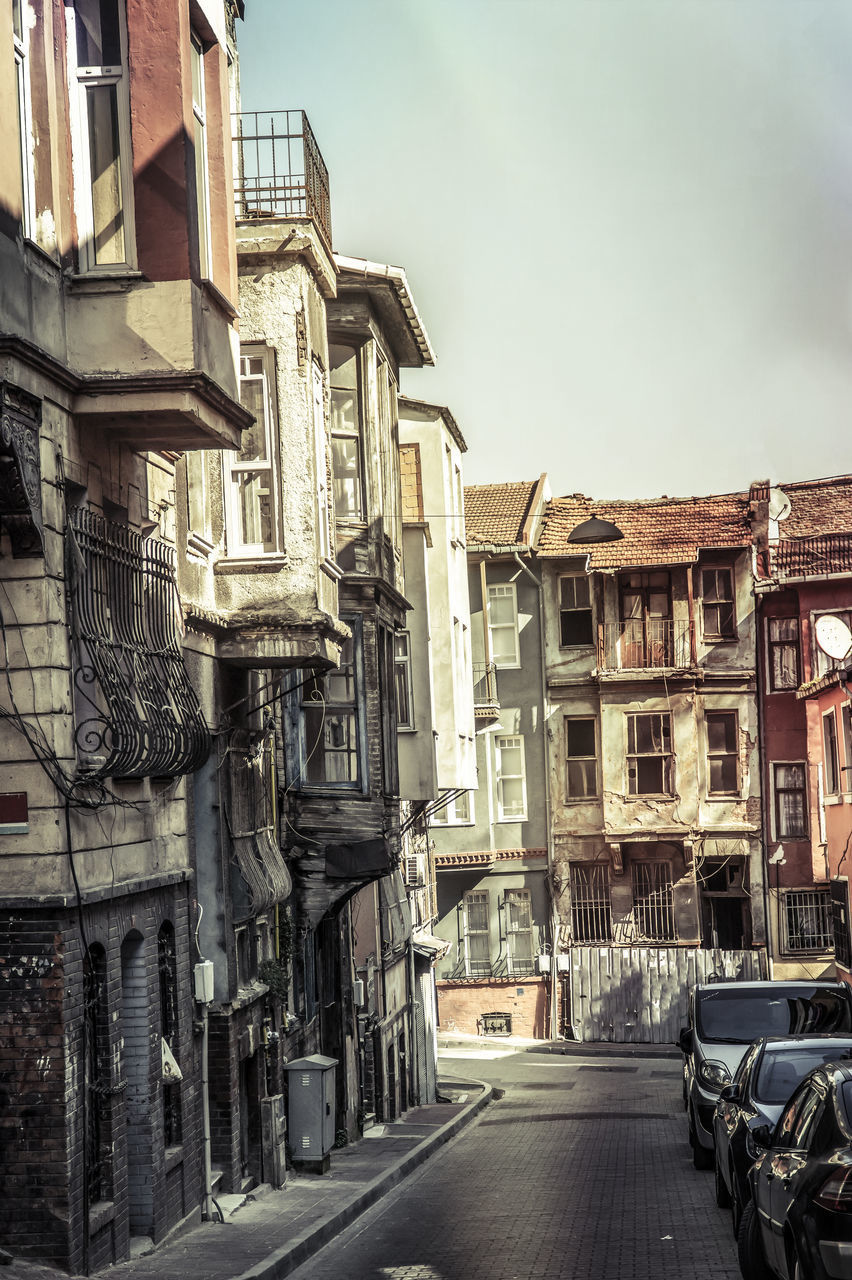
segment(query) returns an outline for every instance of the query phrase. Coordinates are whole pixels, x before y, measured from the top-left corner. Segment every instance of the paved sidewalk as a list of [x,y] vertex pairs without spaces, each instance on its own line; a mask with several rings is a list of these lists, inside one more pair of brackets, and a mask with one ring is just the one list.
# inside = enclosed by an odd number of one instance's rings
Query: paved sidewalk
[[[289,1173],[287,1184],[280,1192],[262,1186],[247,1197],[219,1197],[226,1222],[200,1223],[154,1251],[132,1261],[120,1263],[99,1274],[115,1280],[280,1280],[321,1248],[466,1125],[491,1100],[492,1088],[480,1082],[447,1077],[439,1079],[439,1095],[450,1101],[409,1109],[398,1122],[373,1127],[358,1143],[332,1151],[330,1172],[324,1176]],[[66,1272],[16,1260],[0,1269],[0,1280],[70,1280]]]
[[468,1050],[473,1049],[496,1050],[575,1057],[613,1056],[617,1057],[666,1058],[678,1059],[682,1057],[681,1049],[675,1044],[590,1042],[567,1040],[549,1041],[513,1035],[490,1035],[486,1036],[462,1032],[438,1032],[438,1047],[449,1057],[454,1049]]

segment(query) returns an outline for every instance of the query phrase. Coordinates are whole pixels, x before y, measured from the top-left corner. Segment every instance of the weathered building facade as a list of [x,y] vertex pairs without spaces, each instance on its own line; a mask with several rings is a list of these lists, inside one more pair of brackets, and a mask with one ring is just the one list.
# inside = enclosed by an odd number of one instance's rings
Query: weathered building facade
[[238,3],[17,0],[0,11],[0,34],[9,64],[0,79],[0,113],[7,124],[0,147],[0,607],[5,674],[0,729],[2,856],[0,915],[3,1195],[0,1236],[14,1252],[85,1272],[127,1256],[132,1236],[158,1241],[200,1204],[202,1143],[192,982],[193,891],[185,778],[208,758],[212,740],[182,655],[182,621],[175,581],[175,459],[179,452],[236,447],[251,418],[238,401],[236,353],[236,280],[230,174],[229,74]]
[[545,476],[535,482],[465,488],[465,513],[477,767],[477,790],[449,794],[430,819],[434,844],[438,919],[434,930],[450,945],[437,967],[441,1027],[472,1033],[508,1029],[518,1034],[542,1037],[551,1033],[552,1009],[550,978],[543,976],[538,957],[549,952],[551,916],[547,886],[549,813],[544,803],[546,770],[541,587],[531,565],[531,552],[549,493]]
[[772,488],[768,483],[752,484],[750,496],[754,541],[762,736],[762,754],[769,952],[773,975],[782,977],[850,975],[850,932],[847,858],[852,828],[852,725],[846,675],[852,660],[848,630],[852,617],[852,478],[845,476],[827,480],[803,481]]
[[[748,506],[745,494],[695,499],[599,503],[574,495],[550,503],[537,547],[545,593],[545,638],[553,890],[559,919],[557,952],[570,956],[562,992],[563,1031],[580,1039],[673,1039],[687,974],[679,969],[674,948],[714,954],[713,969],[749,972],[764,941],[763,885],[754,620]],[[612,523],[622,536],[606,542],[569,541],[571,532],[591,517]],[[586,971],[596,956],[607,959],[603,972]]]

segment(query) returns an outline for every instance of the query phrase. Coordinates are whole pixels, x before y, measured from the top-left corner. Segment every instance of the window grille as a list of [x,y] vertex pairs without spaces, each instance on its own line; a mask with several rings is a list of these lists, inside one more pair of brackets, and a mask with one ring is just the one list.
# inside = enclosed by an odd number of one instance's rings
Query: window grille
[[[161,1036],[178,1061],[179,1061],[177,960],[174,929],[169,922],[164,922],[158,933],[158,962],[160,997]],[[166,1147],[178,1146],[182,1141],[182,1125],[180,1091],[180,1085],[177,1081],[168,1082],[164,1081],[162,1090],[164,1143]]]
[[570,863],[570,876],[573,938],[576,943],[610,942],[612,938],[612,921],[608,865],[601,863]]
[[523,889],[508,889],[505,893],[504,909],[507,944],[508,972],[514,975],[529,975],[534,971],[532,938],[532,916],[530,891]]
[[833,943],[831,912],[831,897],[829,888],[786,891],[784,898],[784,908],[786,943],[787,948],[790,952],[831,950]]
[[634,862],[632,866],[632,881],[634,905],[633,916],[636,938],[653,941],[676,941],[673,905],[673,893],[670,864],[663,862]]
[[81,768],[88,777],[177,777],[197,770],[208,757],[212,740],[184,666],[178,630],[182,623],[172,549],[154,538],[146,538],[128,526],[108,520],[86,507],[70,511],[67,531],[72,606],[76,726],[75,737]]
[[489,915],[489,896],[486,890],[466,892],[463,905],[464,917],[465,966],[467,976],[490,976],[491,970]]

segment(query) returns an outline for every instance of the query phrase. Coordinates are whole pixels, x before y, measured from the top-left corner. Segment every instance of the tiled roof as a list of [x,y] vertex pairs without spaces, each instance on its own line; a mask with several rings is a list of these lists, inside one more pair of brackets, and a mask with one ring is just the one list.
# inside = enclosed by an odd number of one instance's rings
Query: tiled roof
[[829,479],[783,484],[779,486],[791,501],[791,509],[787,518],[778,523],[779,538],[784,541],[795,539],[810,538],[829,533],[843,532],[852,533],[852,476],[842,476]]
[[522,533],[538,483],[534,481],[464,487],[466,538],[468,544],[487,544],[501,546],[523,546]]
[[833,573],[852,573],[852,533],[838,533],[795,539],[784,539],[771,543],[770,552],[772,571],[774,576],[795,577],[820,576]]
[[[690,563],[696,561],[700,549],[750,546],[751,534],[748,519],[748,494],[739,493],[705,497],[665,498],[648,501],[595,501],[580,494],[553,499],[548,506],[537,548],[539,556],[588,555],[590,569],[615,569],[626,567]],[[624,534],[623,539],[609,543],[584,544],[568,542],[568,535],[576,526],[593,516],[613,522]]]
[[546,848],[520,848],[491,851],[452,852],[434,853],[435,867],[446,869],[480,865],[489,866],[498,861],[513,861],[519,859],[546,859],[547,853]]

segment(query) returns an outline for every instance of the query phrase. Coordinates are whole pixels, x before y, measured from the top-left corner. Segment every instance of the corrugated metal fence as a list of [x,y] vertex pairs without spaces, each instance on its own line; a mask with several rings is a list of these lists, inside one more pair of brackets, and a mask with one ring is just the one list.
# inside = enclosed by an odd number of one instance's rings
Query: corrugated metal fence
[[687,1017],[689,988],[695,983],[711,980],[752,980],[766,977],[764,955],[757,951],[731,951],[668,947],[599,947],[573,947],[570,971],[563,975],[562,1003],[565,1035],[577,1040],[622,1043],[675,1043]]

